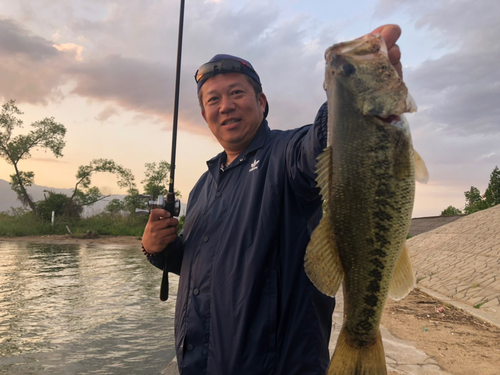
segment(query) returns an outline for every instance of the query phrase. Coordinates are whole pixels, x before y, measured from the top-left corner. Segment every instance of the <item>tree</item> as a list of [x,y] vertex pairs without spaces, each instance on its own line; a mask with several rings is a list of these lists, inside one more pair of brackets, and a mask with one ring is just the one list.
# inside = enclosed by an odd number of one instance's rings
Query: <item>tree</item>
[[485,192],[485,200],[489,207],[496,206],[494,205],[500,204],[500,171],[497,165],[492,172],[490,176],[490,180],[487,188]]
[[[144,194],[151,195],[155,200],[160,195],[165,196],[168,192],[168,188],[170,172],[170,164],[162,159],[158,164],[158,165],[154,162],[145,164],[146,169],[145,174],[146,178],[142,181],[144,188]],[[176,190],[174,194],[178,197],[181,197],[180,191]]]
[[150,194],[155,200],[160,195],[166,195],[168,191],[167,186],[169,182],[168,180],[170,172],[170,164],[163,160],[158,163],[158,165],[154,162],[145,164],[146,169],[145,174],[146,178],[140,182],[143,183],[144,189],[145,194]]
[[21,135],[13,136],[14,129],[23,127],[23,121],[16,117],[23,114],[15,104],[15,100],[11,100],[3,104],[0,116],[0,156],[4,158],[8,163],[13,165],[15,172],[11,177],[11,187],[17,194],[18,198],[25,206],[29,206],[38,217],[36,204],[29,195],[26,188],[34,183],[34,172],[30,171],[26,172],[19,169],[18,164],[21,160],[29,158],[32,149],[43,149],[51,151],[55,157],[62,157],[62,150],[65,146],[64,137],[66,133],[66,128],[61,124],[55,122],[53,117],[34,122],[30,125],[35,128],[26,135]]
[[[167,162],[162,160],[157,164],[154,162],[145,164],[146,169],[145,173],[145,177],[141,182],[144,188],[144,194],[151,195],[155,201],[160,194],[165,196],[168,192],[167,186],[169,182],[170,168],[170,164]],[[123,210],[128,212],[133,215],[136,209],[147,209],[146,200],[140,197],[139,190],[131,186],[128,190],[123,202],[124,206]],[[175,195],[179,197],[181,196],[180,191],[175,191]]]
[[461,210],[450,205],[446,209],[442,211],[440,216],[449,216],[462,215],[462,211]]
[[91,178],[94,173],[101,172],[106,172],[114,174],[118,177],[118,186],[122,188],[128,188],[129,191],[135,189],[134,177],[131,171],[117,164],[113,160],[107,159],[94,159],[87,165],[79,167],[76,175],[77,181],[74,188],[73,193],[68,202],[67,208],[69,209],[75,206],[89,206],[107,197],[100,192],[99,188],[90,186],[91,184]]
[[120,200],[115,198],[116,199],[112,199],[107,205],[106,204],[105,211],[113,215],[117,215],[121,213],[121,212],[125,210],[125,206],[124,202]]
[[140,197],[139,190],[135,188],[132,188],[127,191],[128,194],[125,196],[124,201],[124,210],[128,212],[130,215],[134,215],[136,209],[147,209],[146,201],[145,199]]
[[466,200],[466,205],[464,209],[464,214],[470,214],[478,211],[483,210],[489,207],[487,203],[483,198],[480,193],[479,189],[473,186],[472,185],[470,190],[465,192],[464,193]]

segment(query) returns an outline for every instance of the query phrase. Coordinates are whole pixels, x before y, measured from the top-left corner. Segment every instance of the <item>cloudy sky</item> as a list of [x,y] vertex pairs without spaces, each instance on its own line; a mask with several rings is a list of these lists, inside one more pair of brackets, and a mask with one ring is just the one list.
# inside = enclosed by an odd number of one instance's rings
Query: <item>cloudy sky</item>
[[[209,132],[198,107],[193,75],[197,67],[219,52],[238,55],[251,61],[261,77],[270,106],[269,121],[272,128],[289,129],[311,122],[326,96],[322,88],[324,69],[323,51],[332,44],[360,36],[385,23],[398,23],[404,31],[400,41],[405,80],[419,107],[419,112],[409,117],[415,147],[426,161],[431,177],[428,185],[418,185],[414,217],[437,215],[450,204],[462,208],[465,202],[463,192],[474,185],[484,192],[492,169],[500,163],[500,2],[489,0],[368,0],[334,1],[295,0],[186,0],[176,177],[176,185],[186,201],[191,188],[206,169],[205,161],[222,150]],[[73,0],[17,0],[0,2],[0,103],[14,98],[23,113],[26,133],[31,122],[50,116],[68,128],[63,158],[56,159],[50,153],[34,152],[31,159],[20,162],[19,167],[26,171],[35,171],[35,184],[66,189],[74,185],[77,168],[96,158],[109,158],[132,170],[138,182],[144,179],[144,163],[170,159],[172,118],[180,0]],[[94,183],[109,193],[121,193],[113,176],[101,175],[93,179]],[[0,178],[8,181],[13,167],[0,159]]]

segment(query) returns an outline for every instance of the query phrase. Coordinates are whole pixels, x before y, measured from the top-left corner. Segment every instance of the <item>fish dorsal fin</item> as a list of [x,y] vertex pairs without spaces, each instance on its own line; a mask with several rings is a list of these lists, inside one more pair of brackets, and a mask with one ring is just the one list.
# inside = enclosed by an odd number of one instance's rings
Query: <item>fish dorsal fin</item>
[[415,284],[415,278],[412,267],[407,246],[405,244],[399,258],[397,263],[395,269],[393,276],[389,285],[389,297],[395,300],[399,300],[403,298],[414,288]]
[[305,254],[304,265],[306,273],[313,284],[323,293],[329,296],[334,296],[337,292],[341,284],[344,274],[340,261],[335,243],[329,210],[328,197],[329,188],[331,183],[332,151],[328,146],[318,158],[317,169],[317,183],[321,190],[321,194],[323,198],[323,216],[319,224],[312,233],[310,241]]
[[428,182],[429,178],[429,174],[426,166],[425,163],[421,157],[416,150],[413,150],[414,157],[415,175],[415,180],[419,182],[425,184]]

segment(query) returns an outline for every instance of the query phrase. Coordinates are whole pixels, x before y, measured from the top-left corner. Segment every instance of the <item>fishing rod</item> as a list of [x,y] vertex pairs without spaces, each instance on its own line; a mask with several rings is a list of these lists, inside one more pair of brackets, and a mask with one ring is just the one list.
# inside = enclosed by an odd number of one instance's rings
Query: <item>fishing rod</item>
[[[184,6],[185,0],[181,0],[180,3],[179,28],[178,35],[178,42],[175,91],[174,102],[173,124],[172,137],[171,164],[169,187],[167,195],[165,209],[173,216],[179,216],[180,210],[180,200],[175,198],[174,184],[175,172],[176,146],[179,103],[180,89],[181,62],[182,50],[183,25],[184,21]],[[160,300],[164,301],[168,300],[169,290],[168,273],[166,259],[165,260],[163,270],[162,280],[160,290]]]
[[[170,171],[169,188],[166,197],[159,195],[157,200],[153,200],[153,197],[149,195],[141,195],[141,197],[149,199],[148,204],[149,210],[136,210],[137,213],[149,213],[151,209],[160,208],[164,209],[170,213],[172,217],[178,217],[180,213],[180,200],[175,198],[174,184],[175,172],[176,147],[177,135],[178,113],[180,89],[181,59],[182,53],[182,43],[184,16],[184,6],[185,0],[180,0],[180,9],[177,56],[176,77],[174,103],[171,158]],[[168,300],[169,290],[168,274],[166,260],[165,260],[160,290],[160,300],[164,301]]]

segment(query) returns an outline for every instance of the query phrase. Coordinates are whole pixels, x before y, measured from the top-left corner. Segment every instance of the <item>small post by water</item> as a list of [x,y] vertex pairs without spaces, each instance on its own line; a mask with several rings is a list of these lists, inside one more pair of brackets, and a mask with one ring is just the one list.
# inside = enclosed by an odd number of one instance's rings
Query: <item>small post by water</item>
[[51,224],[53,228],[54,225],[55,215],[55,211],[52,211],[51,218]]

